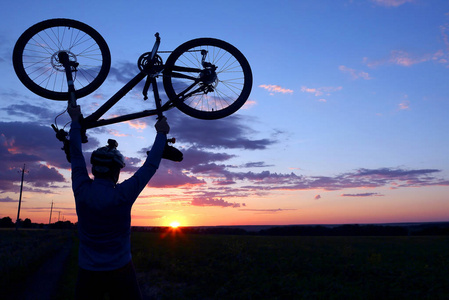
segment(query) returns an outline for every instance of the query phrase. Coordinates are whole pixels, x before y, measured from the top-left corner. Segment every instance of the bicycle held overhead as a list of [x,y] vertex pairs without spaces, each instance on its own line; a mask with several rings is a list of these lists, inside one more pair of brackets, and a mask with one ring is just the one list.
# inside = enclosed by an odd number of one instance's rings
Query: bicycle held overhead
[[[137,62],[138,71],[135,76],[92,114],[84,117],[82,124],[84,130],[144,117],[156,115],[161,116],[163,112],[175,107],[191,117],[207,120],[219,119],[231,115],[243,106],[250,94],[252,86],[252,73],[249,63],[239,50],[227,42],[212,38],[200,38],[187,41],[170,52],[165,64],[159,54],[160,36],[156,34],[156,40],[151,51],[141,55]],[[69,101],[69,105],[76,105],[77,99],[87,96],[101,86],[109,73],[111,62],[109,47],[101,35],[93,28],[79,21],[68,19],[49,19],[36,24],[27,29],[19,38],[14,48],[13,55],[14,70],[22,83],[30,90],[38,95],[51,100]],[[99,119],[140,82],[146,78],[143,92],[144,98],[147,98],[148,89],[152,86],[156,108],[141,111],[107,119]],[[160,98],[156,79],[162,77],[163,86],[168,99],[164,104]]]

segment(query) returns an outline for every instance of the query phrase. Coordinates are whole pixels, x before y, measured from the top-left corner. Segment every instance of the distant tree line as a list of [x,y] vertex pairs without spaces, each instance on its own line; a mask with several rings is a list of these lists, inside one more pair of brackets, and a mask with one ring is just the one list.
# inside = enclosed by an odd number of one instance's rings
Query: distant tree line
[[[335,226],[313,225],[274,226],[270,228],[257,231],[248,231],[238,226],[222,227],[180,227],[176,229],[169,227],[132,227],[133,231],[142,231],[158,233],[176,232],[178,231],[187,234],[202,234],[225,235],[255,235],[278,236],[416,236],[449,235],[449,222],[445,223],[428,223],[405,225],[360,225],[356,224]],[[19,228],[39,228],[62,229],[76,229],[76,225],[68,221],[60,221],[50,224],[34,223],[28,218],[24,220],[19,219]],[[10,217],[5,217],[0,220],[0,228],[14,228],[16,225]]]
[[393,226],[365,225],[343,225],[332,227],[320,226],[295,226],[275,227],[259,231],[259,234],[264,235],[287,236],[291,235],[308,236],[403,236],[409,234],[407,227]]
[[449,235],[449,223],[426,223],[413,225],[360,225],[356,224],[352,225],[327,226],[319,225],[314,226],[304,225],[280,226],[274,226],[270,228],[257,231],[248,231],[239,227],[182,227],[175,229],[168,227],[133,227],[133,231],[142,231],[160,233],[174,232],[179,231],[186,234],[243,235],[287,236],[406,236],[439,235]]
[[[76,228],[76,224],[74,224],[69,221],[60,221],[53,223],[49,224],[37,223],[32,223],[32,221],[28,218],[24,220],[19,219],[19,228],[27,228],[25,229],[33,228],[42,229],[40,228],[61,229],[74,229]],[[10,217],[5,217],[1,219],[0,220],[0,228],[12,228],[16,227],[16,225],[12,220]]]

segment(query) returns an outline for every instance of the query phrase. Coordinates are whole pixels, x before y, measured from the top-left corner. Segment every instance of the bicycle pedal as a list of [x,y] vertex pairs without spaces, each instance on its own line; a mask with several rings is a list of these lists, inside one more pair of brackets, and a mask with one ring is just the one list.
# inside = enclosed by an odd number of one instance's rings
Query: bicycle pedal
[[168,142],[165,146],[163,153],[162,158],[170,160],[177,162],[181,162],[183,159],[183,153],[176,148],[172,146],[168,145]]

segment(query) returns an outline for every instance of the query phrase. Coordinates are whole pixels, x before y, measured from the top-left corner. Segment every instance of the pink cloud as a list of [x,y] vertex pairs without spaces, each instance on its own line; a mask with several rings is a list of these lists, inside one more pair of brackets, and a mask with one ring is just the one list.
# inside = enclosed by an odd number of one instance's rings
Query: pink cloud
[[314,88],[308,88],[304,86],[300,88],[302,92],[310,93],[314,93],[316,95],[314,96],[319,96],[323,93]]
[[362,79],[368,80],[372,79],[370,75],[366,72],[360,71],[358,71],[354,69],[349,68],[343,65],[339,66],[339,68],[341,72],[349,74],[354,80],[357,79],[361,78]]
[[104,94],[97,93],[93,95],[93,98],[100,100],[102,100],[106,98],[104,95]]
[[293,90],[281,87],[282,86],[276,85],[269,85],[261,84],[263,85],[259,85],[259,87],[263,88],[269,91],[270,92],[275,93],[292,94],[293,92]]
[[138,119],[136,120],[127,121],[124,123],[127,123],[130,127],[139,130],[137,131],[141,131],[147,127],[147,123],[145,121],[139,120]]
[[122,137],[129,136],[128,134],[120,133],[119,131],[111,129],[109,129],[107,130],[108,134],[118,137]]
[[442,63],[446,63],[447,61],[446,56],[442,50],[439,50],[433,54],[415,55],[403,50],[392,50],[387,58],[372,60],[366,57],[363,60],[368,67],[373,68],[384,65],[396,65],[400,66],[409,67],[417,64],[434,60]]
[[[444,64],[448,64],[449,60],[449,54],[448,56],[449,46],[449,23],[446,23],[442,25],[441,24],[440,28],[442,39],[445,46],[445,52],[444,50],[440,50],[435,53],[432,58],[432,59],[437,61],[440,63]],[[449,13],[445,15],[449,16]]]
[[[343,89],[344,88],[340,86],[336,87],[327,87],[311,88],[304,86],[301,87],[301,92],[309,93],[313,94],[317,97],[324,96],[322,95],[329,96],[330,96],[332,92],[339,91]],[[326,102],[326,99],[320,98],[319,101],[322,102]]]
[[443,42],[445,48],[444,50],[440,49],[432,53],[420,54],[416,54],[410,53],[404,50],[392,50],[388,57],[382,59],[372,60],[365,57],[363,62],[369,67],[377,67],[383,65],[397,65],[401,66],[408,67],[421,63],[431,61],[435,61],[442,64],[448,64],[449,60],[449,23],[446,23],[440,26],[441,38]]
[[253,100],[249,99],[248,99],[243,106],[242,109],[249,109],[257,104],[257,102]]
[[444,43],[449,50],[449,39],[447,31],[448,31],[448,27],[449,25],[447,24],[443,24],[445,25],[440,26],[441,34],[443,38]]
[[390,57],[389,62],[393,64],[404,66],[410,66],[423,62],[427,61],[431,58],[428,55],[420,57],[413,56],[405,51],[399,50],[393,50]]
[[196,206],[209,206],[228,207],[237,208],[242,206],[246,206],[245,203],[237,203],[233,202],[233,203],[223,200],[222,198],[218,199],[208,198],[196,197],[192,200],[191,205]]
[[402,101],[399,105],[399,109],[402,110],[406,110],[410,109],[410,102],[407,100]]

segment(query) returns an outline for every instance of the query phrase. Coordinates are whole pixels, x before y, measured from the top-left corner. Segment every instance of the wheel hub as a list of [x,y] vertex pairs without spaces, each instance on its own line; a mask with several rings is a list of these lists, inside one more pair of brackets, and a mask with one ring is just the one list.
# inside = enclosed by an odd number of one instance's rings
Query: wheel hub
[[215,88],[218,84],[218,77],[215,71],[216,70],[212,68],[208,68],[203,70],[200,72],[200,79],[202,84],[204,88],[205,93],[212,92],[213,92]]
[[77,63],[77,58],[75,54],[67,50],[62,50],[55,52],[51,57],[51,64],[54,69],[60,72],[65,72],[65,69],[63,65],[59,60],[59,56],[58,55],[63,52],[67,53],[70,62],[74,62]]

